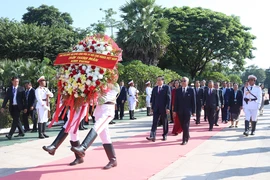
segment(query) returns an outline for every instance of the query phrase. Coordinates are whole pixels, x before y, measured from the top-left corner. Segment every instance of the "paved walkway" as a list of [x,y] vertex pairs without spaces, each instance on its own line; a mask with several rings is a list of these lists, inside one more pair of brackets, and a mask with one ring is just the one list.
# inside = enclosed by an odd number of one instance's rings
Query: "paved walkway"
[[241,119],[239,128],[226,128],[222,131],[218,133],[210,139],[206,141],[185,156],[176,161],[166,168],[151,178],[149,180],[218,180],[222,179],[231,180],[247,180],[251,179],[262,180],[270,180],[270,107],[269,105],[265,107],[264,115],[260,117],[257,126],[256,136],[243,137],[243,116]]
[[[205,179],[209,180],[226,179],[235,179],[239,180],[243,179],[270,180],[270,121],[270,106],[266,106],[264,116],[260,117],[255,136],[243,137],[243,123],[242,119],[238,129],[226,128],[188,153],[185,157],[181,157],[170,165],[149,179],[151,180],[164,180],[169,179],[174,180],[196,180]],[[53,140],[60,127],[55,127],[49,132],[52,137],[45,139],[36,139],[33,135],[27,134],[25,138],[9,141],[5,140],[4,136],[0,136],[0,178],[22,170],[34,167],[62,159],[71,155],[69,148],[69,141],[65,141],[61,147],[57,152],[55,156],[49,156],[40,148],[44,145],[49,145]],[[151,124],[151,117],[144,117],[145,111],[137,114],[139,119],[132,121],[124,121],[110,126],[112,136],[114,141],[122,140],[148,131]],[[99,138],[91,148],[94,148],[101,145]],[[80,131],[80,137],[83,138],[89,131]],[[171,153],[169,148],[168,153]],[[192,133],[191,140],[192,142]]]

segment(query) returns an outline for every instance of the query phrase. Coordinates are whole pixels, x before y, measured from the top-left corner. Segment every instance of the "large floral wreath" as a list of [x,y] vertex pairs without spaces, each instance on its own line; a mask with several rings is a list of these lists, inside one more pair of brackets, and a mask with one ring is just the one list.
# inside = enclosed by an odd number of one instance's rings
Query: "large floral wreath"
[[[65,107],[69,108],[70,112],[70,119],[73,119],[74,113],[80,109],[81,107],[84,108],[83,104],[93,102],[91,103],[95,104],[97,100],[98,92],[103,91],[107,91],[107,84],[113,81],[118,72],[113,69],[108,69],[89,64],[67,64],[60,67],[57,75],[58,79],[58,92],[57,107],[54,118],[50,125],[51,127],[54,122],[58,120],[58,117]],[[98,35],[88,36],[73,47],[73,52],[87,52],[120,57],[122,51],[117,45],[109,36],[97,34]],[[77,123],[78,126],[80,121],[84,117],[79,117]],[[66,131],[70,130],[67,127]],[[64,116],[66,112],[64,112],[63,115]]]

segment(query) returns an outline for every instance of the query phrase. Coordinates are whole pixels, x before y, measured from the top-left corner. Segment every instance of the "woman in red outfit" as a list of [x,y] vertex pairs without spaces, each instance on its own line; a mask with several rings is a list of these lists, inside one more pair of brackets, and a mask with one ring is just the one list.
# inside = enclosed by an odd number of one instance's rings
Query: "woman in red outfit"
[[[182,127],[181,127],[179,119],[177,115],[176,116],[174,119],[174,126],[172,132],[172,134],[177,136],[179,134],[182,132]],[[172,91],[171,98],[172,96],[172,109],[174,108],[173,105],[174,107],[175,96],[176,88],[177,90],[180,86],[180,82],[179,80],[175,80],[174,84],[175,88]]]

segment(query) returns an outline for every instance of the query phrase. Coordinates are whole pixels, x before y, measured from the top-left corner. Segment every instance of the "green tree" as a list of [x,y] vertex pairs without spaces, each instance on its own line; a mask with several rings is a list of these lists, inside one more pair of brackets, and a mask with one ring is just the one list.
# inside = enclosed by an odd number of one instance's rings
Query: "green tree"
[[252,50],[256,49],[251,45],[255,37],[249,32],[250,28],[244,26],[240,23],[240,19],[235,16],[228,16],[222,13],[212,11],[207,9],[199,8],[181,7],[183,8],[174,7],[169,9],[164,9],[164,15],[170,22],[168,30],[168,35],[170,36],[171,42],[167,49],[167,54],[161,63],[162,67],[175,67],[172,69],[178,68],[190,74],[190,75],[193,80],[196,76],[200,76],[209,62],[215,61],[221,64],[221,66],[226,66],[233,65],[235,70],[242,70],[246,58],[253,59]]
[[0,59],[8,59],[12,60],[25,59],[31,58],[35,60],[39,60],[42,61],[46,56],[53,61],[59,53],[68,51],[72,50],[69,48],[78,41],[75,32],[69,30],[64,28],[44,26],[37,26],[34,24],[25,24],[15,21],[10,21],[9,19],[5,19],[1,18],[0,21]]
[[242,83],[241,77],[235,74],[230,74],[228,77],[229,81],[235,83],[239,84],[240,86]]
[[71,24],[72,26],[73,21],[69,13],[63,12],[65,13],[61,13],[58,9],[53,6],[43,5],[42,5],[37,8],[33,7],[29,7],[27,8],[27,12],[22,16],[23,23],[30,24],[36,24],[39,26],[54,26],[64,28],[71,29]]
[[105,13],[105,17],[100,21],[98,21],[99,23],[104,24],[106,28],[110,28],[111,32],[111,38],[115,37],[114,36],[114,30],[113,32],[114,28],[120,29],[118,28],[123,27],[123,23],[120,21],[118,21],[112,17],[118,13],[111,8],[107,9],[108,10],[104,10],[101,8],[99,9]]
[[252,65],[248,66],[242,76],[242,81],[245,82],[248,78],[249,75],[255,75],[257,78],[257,83],[264,83],[265,79],[266,79],[266,75],[265,70],[261,69],[263,68],[257,68],[259,67],[255,65]]
[[135,83],[137,87],[140,92],[144,92],[145,88],[145,85],[146,81],[151,81],[152,85],[155,85],[157,76],[164,76],[165,80],[166,83],[171,81],[172,80],[181,78],[181,76],[175,72],[172,71],[167,69],[163,70],[158,67],[154,66],[149,66],[144,64],[140,61],[139,60],[135,60],[125,64],[119,64],[118,66],[119,76],[119,80],[123,80],[127,82],[132,79]]
[[155,0],[131,0],[120,8],[123,14],[121,16],[123,20],[124,27],[119,29],[117,36],[117,40],[118,44],[123,50],[123,59],[130,60],[137,59],[148,65],[157,65],[160,57],[164,54],[166,46],[169,44],[169,38],[166,33],[168,25],[168,21],[162,17],[162,10],[160,6],[155,5]]
[[212,80],[215,82],[229,81],[229,78],[222,74],[223,73],[217,72],[204,72],[202,75],[203,79],[207,81]]

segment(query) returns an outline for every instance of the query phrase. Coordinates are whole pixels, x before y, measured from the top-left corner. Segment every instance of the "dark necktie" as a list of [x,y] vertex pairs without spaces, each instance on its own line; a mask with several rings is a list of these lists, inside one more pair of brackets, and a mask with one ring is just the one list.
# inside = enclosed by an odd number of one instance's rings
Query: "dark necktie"
[[185,95],[185,88],[184,87],[182,92],[184,97]]
[[210,88],[209,94],[210,96],[212,92],[212,88],[211,90]]
[[158,87],[158,93],[160,93],[160,91],[161,87]]

